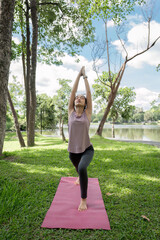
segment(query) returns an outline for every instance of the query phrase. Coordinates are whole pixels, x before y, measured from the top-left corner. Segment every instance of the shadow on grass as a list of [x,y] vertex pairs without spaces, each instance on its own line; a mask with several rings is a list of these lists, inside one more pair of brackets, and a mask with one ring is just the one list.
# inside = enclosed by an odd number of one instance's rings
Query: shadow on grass
[[[89,177],[95,177],[99,179],[101,186],[106,190],[110,191],[115,192],[121,196],[134,193],[138,193],[139,189],[143,187],[143,189],[151,188],[157,187],[160,183],[159,176],[159,160],[157,157],[155,160],[155,153],[151,154],[147,153],[140,155],[140,151],[135,155],[134,147],[130,149],[130,155],[128,155],[128,149],[120,150],[96,150],[100,147],[95,146],[95,152],[94,157],[88,169]],[[32,148],[24,150],[16,154],[17,158],[9,158],[5,160],[9,162],[8,166],[8,170],[13,168],[22,171],[23,173],[37,175],[37,174],[42,175],[42,178],[48,175],[59,178],[59,180],[61,176],[69,176],[73,175],[76,176],[76,173],[69,159],[67,149],[55,149],[39,150],[37,151]]]
[[55,145],[59,145],[63,144],[63,142],[61,138],[49,138],[42,136],[41,135],[39,139],[38,137],[38,141],[37,141],[35,146],[48,146]]
[[[23,236],[23,231],[25,231],[26,237],[34,238],[35,234],[40,239],[94,239],[98,238],[103,239],[156,239],[159,233],[158,226],[158,221],[159,197],[158,195],[160,166],[158,156],[160,152],[157,148],[137,144],[123,143],[97,138],[92,139],[95,150],[94,157],[88,169],[88,176],[99,179],[101,189],[104,202],[110,221],[112,230],[110,234],[108,231],[77,230],[79,231],[56,229],[40,229],[40,226],[56,192],[57,187],[62,176],[78,176],[68,157],[67,144],[63,144],[60,139],[46,139],[42,138],[36,143],[42,145],[41,149],[35,147],[13,152],[16,157],[13,161],[3,160],[1,163],[2,194],[4,206],[3,211],[3,222],[11,221],[16,223],[16,219],[22,224],[18,223],[8,231],[14,236],[17,230],[17,239]],[[140,215],[147,215],[151,220],[150,224],[143,222]],[[106,192],[114,194],[107,197]],[[44,148],[49,145],[53,148]],[[62,237],[64,233],[65,238]]]

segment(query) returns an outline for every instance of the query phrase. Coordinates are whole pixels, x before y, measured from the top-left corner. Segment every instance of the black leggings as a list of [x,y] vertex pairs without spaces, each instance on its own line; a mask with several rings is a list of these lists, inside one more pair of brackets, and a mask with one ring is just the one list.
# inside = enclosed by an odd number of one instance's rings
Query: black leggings
[[81,194],[81,198],[85,199],[86,197],[87,199],[87,193],[88,181],[87,168],[89,165],[92,159],[94,154],[94,150],[92,145],[91,145],[82,153],[69,153],[69,157],[75,167],[78,174],[79,174],[80,182]]

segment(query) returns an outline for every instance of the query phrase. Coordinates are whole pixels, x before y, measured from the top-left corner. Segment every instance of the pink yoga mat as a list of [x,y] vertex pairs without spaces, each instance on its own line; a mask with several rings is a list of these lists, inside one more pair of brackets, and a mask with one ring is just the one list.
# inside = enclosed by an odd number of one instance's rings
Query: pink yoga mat
[[99,229],[110,230],[110,226],[107,214],[104,205],[100,188],[99,183],[97,178],[88,178],[88,190],[87,205],[88,209],[84,211],[78,212],[78,208],[80,201],[80,186],[74,184],[76,178],[72,177],[62,177],[59,184],[58,188],[52,203],[46,215],[41,227],[48,228],[56,228],[79,229]]

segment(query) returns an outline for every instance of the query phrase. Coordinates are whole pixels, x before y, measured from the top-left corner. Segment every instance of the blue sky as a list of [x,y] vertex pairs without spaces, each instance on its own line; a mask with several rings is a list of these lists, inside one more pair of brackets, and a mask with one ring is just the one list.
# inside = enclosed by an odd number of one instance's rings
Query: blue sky
[[[135,88],[136,96],[135,106],[141,107],[145,110],[149,109],[151,103],[160,93],[160,72],[155,71],[157,64],[160,63],[160,38],[155,46],[146,53],[129,62],[126,69],[120,85],[122,87],[126,86]],[[37,66],[37,73],[36,88],[39,93],[47,93],[48,95],[53,96],[59,87],[57,79],[60,78],[72,79],[71,87],[82,65],[86,67],[86,73],[88,76],[91,87],[97,76],[93,69],[93,63],[91,55],[91,48],[89,44],[83,48],[79,56],[80,62],[76,64],[75,58],[71,57],[66,54],[63,60],[64,64],[58,67],[54,65],[50,66],[38,63]],[[128,51],[128,54],[131,56],[140,50],[143,50],[147,43],[146,42],[147,25],[142,13],[137,6],[135,12],[129,15],[125,25],[126,41],[125,45]],[[118,71],[120,65],[119,58],[123,64],[124,54],[120,43],[117,39],[113,22],[109,21],[109,27],[108,32],[110,43],[112,47],[112,54],[111,58],[112,62],[112,71]],[[156,0],[157,4],[153,14],[153,18],[151,22],[151,41],[154,41],[160,34],[160,1]],[[12,75],[17,76],[17,80],[23,83],[23,77],[21,61],[12,62],[10,70],[10,83],[12,80]],[[100,39],[105,39],[105,34],[104,23],[95,19],[93,23],[96,29],[96,36]],[[84,84],[82,79],[79,86],[79,91],[84,91]],[[106,65],[99,69],[99,75],[103,71],[107,71],[107,65]],[[17,36],[14,36],[14,40],[18,42],[19,40]],[[121,37],[124,38],[124,32]],[[99,61],[103,63],[104,59]],[[116,70],[114,64],[116,61]]]
[[[157,64],[154,62],[153,64],[153,57],[154,57],[152,49],[151,48],[148,52],[150,59],[146,60],[146,62],[142,60],[139,60],[139,57],[135,58],[135,62],[136,61],[140,63],[139,67],[134,64],[132,65],[134,66],[127,65],[123,78],[121,85],[122,86],[126,86],[130,87],[134,86],[136,88],[146,88],[152,91],[159,91],[160,93],[160,72],[157,72],[156,69]],[[129,25],[125,24],[126,38],[129,31],[130,30],[132,30],[133,26],[135,27],[141,24],[145,21],[142,13],[140,9],[136,8],[135,12],[128,16],[128,21],[127,19],[128,24]],[[105,40],[105,32],[104,25],[103,21],[96,21],[98,20],[94,21],[94,25],[96,29],[96,36]],[[116,27],[113,26],[109,27],[108,36],[111,42],[117,40],[117,37],[115,33],[115,28]],[[153,17],[153,21],[160,24],[160,14],[158,14],[160,11],[160,1],[157,1],[157,11]],[[86,57],[87,59],[91,59],[91,53],[90,49],[87,45],[82,51],[82,55]],[[158,64],[159,62],[160,64],[160,38],[153,49],[153,50],[157,51],[158,60],[156,59]],[[154,28],[153,26],[153,30],[157,30],[157,36],[160,36],[160,28]],[[115,50],[111,49],[112,53],[112,62],[115,62],[115,57],[113,53],[114,51]],[[107,66],[104,66],[106,67],[101,70],[107,70]],[[118,66],[120,66],[121,65],[117,64],[117,70],[119,69]],[[137,34],[137,40],[139,36]],[[119,52],[119,56],[123,56],[120,54]],[[141,56],[145,56],[147,54],[145,54]],[[151,27],[151,32],[152,30],[152,26]],[[136,46],[136,42],[135,40],[135,44]],[[125,58],[123,58],[122,63],[124,59]],[[152,39],[156,39],[156,36],[155,38]]]

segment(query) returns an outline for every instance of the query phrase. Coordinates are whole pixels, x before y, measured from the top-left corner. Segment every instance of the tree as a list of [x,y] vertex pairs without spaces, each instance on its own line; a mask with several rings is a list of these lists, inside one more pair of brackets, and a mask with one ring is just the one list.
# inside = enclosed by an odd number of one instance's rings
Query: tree
[[[110,111],[110,116],[112,120],[112,134],[113,138],[115,136],[114,131],[114,125],[119,116],[120,116],[125,119],[129,119],[130,115],[132,112],[134,107],[130,104],[134,101],[135,97],[135,93],[132,88],[124,87],[126,88],[120,88],[118,92],[114,102]],[[98,109],[104,109],[108,100],[109,95],[110,97],[110,87],[115,78],[117,77],[116,74],[111,73],[109,77],[109,73],[103,72],[103,73],[99,78],[94,81],[97,83],[93,84],[94,94],[93,96],[95,100],[96,106],[98,106]]]
[[148,121],[156,121],[160,120],[160,94],[159,94],[157,99],[151,102],[151,109],[145,112],[145,120]]
[[135,99],[136,94],[133,90],[133,88],[130,88],[127,87],[123,88],[119,88],[115,99],[110,111],[110,116],[112,119],[112,137],[115,138],[115,134],[114,125],[120,115],[123,119],[128,120],[130,118],[134,108],[136,108],[132,105],[131,104]]
[[20,126],[18,120],[16,112],[9,92],[8,90],[8,99],[13,116],[15,125],[16,132],[19,140],[19,142],[21,147],[25,147],[25,143],[20,130]]
[[[18,139],[21,147],[25,147],[25,143],[20,130],[21,126],[20,126],[18,118],[20,118],[20,116],[21,114],[21,119],[23,118],[24,120],[24,95],[23,86],[17,81],[15,76],[13,76],[14,81],[11,83],[9,83],[8,90],[8,100],[10,107],[12,115],[14,120],[14,124]],[[8,112],[9,112],[8,108],[7,111]],[[19,115],[18,112],[20,113]]]
[[[23,69],[26,93],[27,119],[27,124],[28,146],[34,146],[35,111],[36,106],[35,79],[37,56],[39,61],[44,62],[58,64],[62,63],[60,57],[64,56],[64,52],[67,52],[73,56],[78,50],[78,48],[83,46],[93,39],[92,30],[92,25],[90,20],[84,12],[77,6],[71,2],[69,4],[64,0],[59,1],[47,0],[45,2],[41,0],[17,0],[16,9],[16,16],[15,29],[20,28],[22,39],[21,47],[22,45],[22,55]],[[31,16],[32,26],[30,23],[30,15]],[[30,40],[32,35],[32,41]],[[37,42],[39,47],[37,48]]]
[[59,121],[59,124],[60,134],[62,137],[63,141],[67,142],[66,141],[66,140],[63,129],[63,125],[66,123],[68,123],[68,100],[70,95],[71,89],[71,88],[69,85],[69,83],[73,82],[71,80],[63,79],[58,79],[60,87],[59,91],[58,89],[57,92],[57,96],[56,94],[55,99],[56,103],[57,117]]
[[144,113],[143,108],[139,108],[137,106],[133,112],[132,119],[133,122],[137,123],[144,122]]
[[7,99],[8,87],[8,83],[9,71],[11,56],[11,46],[12,28],[14,9],[15,1],[13,0],[12,1],[8,0],[1,0],[0,3],[0,156],[2,155],[4,140],[5,135],[6,119]]
[[[110,92],[105,110],[104,109],[104,114],[98,127],[96,134],[101,136],[106,119],[113,104],[121,82],[127,63],[135,58],[140,55],[143,54],[153,47],[159,39],[160,37],[159,35],[151,44],[150,36],[151,28],[151,24],[150,24],[152,19],[153,7],[148,12],[147,11],[145,16],[148,26],[148,30],[147,43],[145,48],[137,53],[130,56],[125,46],[125,42],[124,39],[121,39],[119,30],[118,29],[120,29],[120,25],[129,13],[133,10],[136,3],[140,4],[146,1],[135,1],[137,0],[129,1],[121,1],[117,0],[113,1],[98,1],[94,0],[96,1],[87,1],[85,7],[89,7],[90,11],[89,10],[89,14],[96,18],[96,17],[103,20],[105,25],[105,36],[106,40],[107,58],[106,56],[108,69],[110,84]],[[108,24],[108,20],[113,20],[115,26],[118,26],[117,30],[117,36],[122,46],[124,53],[124,61],[120,68],[114,81],[112,81],[111,70],[110,50],[109,47]],[[75,2],[77,2],[81,4],[85,4],[83,0],[79,0]],[[95,56],[94,59],[98,59]],[[94,69],[96,69],[95,66],[94,64]]]
[[117,76],[118,75],[111,72],[104,72],[103,70],[102,75],[98,76],[99,77],[95,80],[95,84],[93,84],[93,86],[94,92],[93,97],[95,101],[97,110],[103,109],[104,112],[104,110],[109,98],[112,84]]
[[38,94],[37,96],[37,100],[36,117],[36,127],[41,129],[41,135],[43,129],[54,129],[56,124],[55,115],[55,106],[54,99],[51,97],[47,96],[47,94]]
[[[11,96],[12,102],[16,111],[17,117],[19,121],[20,125],[20,128],[24,130],[25,128],[26,130],[26,114],[25,109],[26,111],[25,100],[25,94],[23,85],[18,81],[16,76],[11,76],[13,77],[13,81],[9,83],[8,88],[9,92]],[[12,113],[10,108],[8,105],[7,110],[7,115],[12,115]]]
[[144,115],[144,119],[146,122],[153,121],[154,115],[153,111],[147,110],[149,111],[146,111]]

